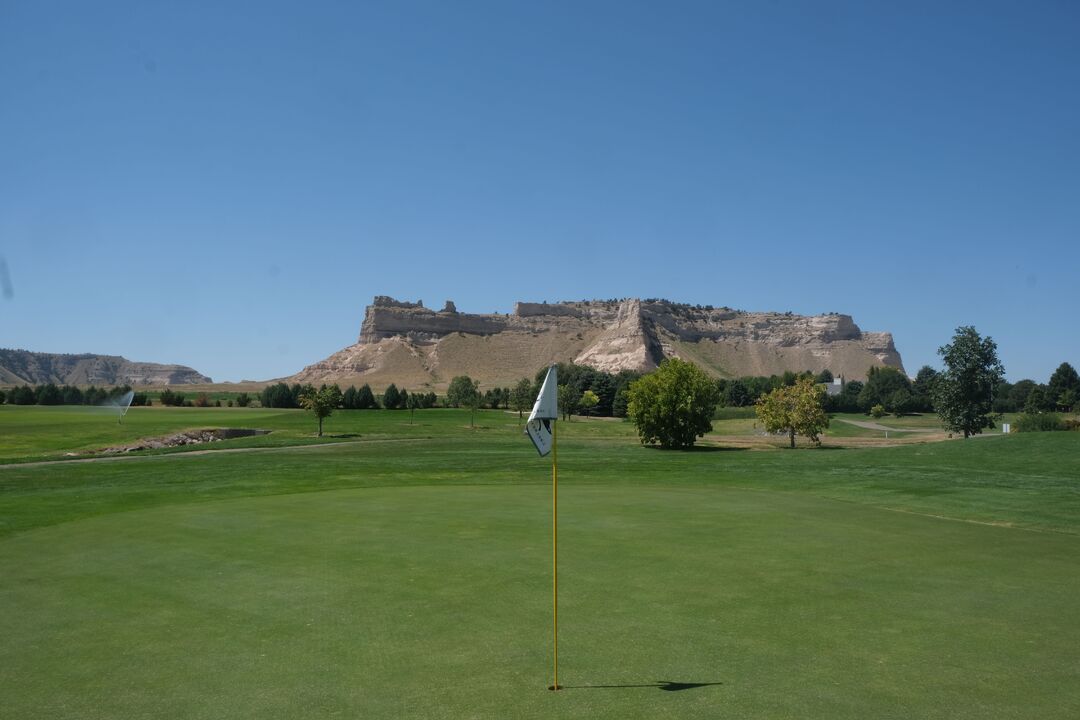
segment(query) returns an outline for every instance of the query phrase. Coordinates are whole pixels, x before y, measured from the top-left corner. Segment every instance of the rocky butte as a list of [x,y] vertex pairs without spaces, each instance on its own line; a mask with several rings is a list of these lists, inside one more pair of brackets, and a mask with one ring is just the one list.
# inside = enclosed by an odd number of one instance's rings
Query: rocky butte
[[623,370],[649,371],[665,358],[676,357],[696,363],[716,378],[826,369],[850,379],[863,378],[870,367],[886,365],[904,370],[890,332],[863,332],[848,315],[833,314],[802,316],[789,313],[740,311],[725,307],[695,306],[654,299],[633,299],[548,303],[517,302],[513,314],[471,314],[458,312],[451,301],[438,311],[379,295],[366,310],[358,342],[284,380],[290,382],[355,384],[369,383],[377,391],[392,382],[410,389],[429,388],[444,389],[455,375],[467,374],[486,386],[508,386],[552,362],[573,362],[612,372]]
[[48,383],[78,385],[120,385],[147,386],[212,383],[212,379],[187,366],[131,361],[123,357],[93,354],[61,354],[34,352],[16,349],[0,349],[0,384],[41,384]]

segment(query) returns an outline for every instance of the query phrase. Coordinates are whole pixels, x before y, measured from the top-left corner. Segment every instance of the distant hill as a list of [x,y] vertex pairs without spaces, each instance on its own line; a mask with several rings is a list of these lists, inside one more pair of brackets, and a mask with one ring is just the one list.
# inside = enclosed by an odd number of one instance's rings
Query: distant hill
[[211,383],[211,379],[186,366],[130,361],[122,357],[92,354],[64,354],[42,353],[16,349],[0,349],[0,384],[39,384],[50,383],[76,385],[173,385]]
[[886,365],[904,369],[889,332],[863,332],[848,315],[799,316],[791,313],[757,312],[681,304],[663,300],[633,299],[552,303],[517,303],[513,314],[460,314],[451,301],[440,311],[380,295],[367,307],[358,342],[290,377],[288,382],[353,384],[370,383],[376,390],[392,382],[410,389],[445,388],[453,376],[466,373],[486,386],[507,386],[554,361],[573,362],[611,372],[628,369],[648,372],[669,356],[693,362],[718,378],[826,369],[850,379],[863,378],[870,367]]

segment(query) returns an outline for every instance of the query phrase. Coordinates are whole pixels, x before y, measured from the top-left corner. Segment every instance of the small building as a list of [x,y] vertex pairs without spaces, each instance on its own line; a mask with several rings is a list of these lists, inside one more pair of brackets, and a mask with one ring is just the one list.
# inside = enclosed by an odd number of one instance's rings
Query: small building
[[843,377],[839,376],[840,377],[834,377],[832,383],[825,384],[826,394],[828,396],[835,396],[841,394],[845,383]]

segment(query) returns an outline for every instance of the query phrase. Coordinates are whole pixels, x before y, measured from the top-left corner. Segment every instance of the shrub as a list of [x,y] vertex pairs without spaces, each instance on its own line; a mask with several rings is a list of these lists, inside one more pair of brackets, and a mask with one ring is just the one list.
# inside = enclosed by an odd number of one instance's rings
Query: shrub
[[883,405],[877,404],[870,408],[870,413],[875,419],[879,419],[885,416],[887,413]]
[[[245,392],[239,394],[235,399],[235,404],[239,407],[248,407],[250,404],[252,399],[249,395]],[[230,408],[232,405],[230,402]]]
[[1063,431],[1069,429],[1068,424],[1056,413],[1025,413],[1016,421],[1015,425],[1017,432],[1032,432]]
[[175,392],[170,389],[166,389],[160,392],[159,399],[163,406],[172,406],[179,407],[185,405],[185,394]]
[[204,393],[199,393],[194,401],[194,406],[202,408],[209,407],[211,403],[208,393],[202,392]]
[[52,382],[47,384],[38,386],[36,396],[37,404],[42,405],[59,405],[63,403],[63,395],[60,389]]
[[36,394],[33,388],[28,385],[25,385],[11,389],[8,402],[15,405],[29,405],[36,404],[37,400]]
[[282,382],[277,384],[268,386],[263,389],[260,396],[260,400],[262,407],[269,408],[295,408],[299,407],[299,396],[302,390],[301,386],[297,384],[291,387]]

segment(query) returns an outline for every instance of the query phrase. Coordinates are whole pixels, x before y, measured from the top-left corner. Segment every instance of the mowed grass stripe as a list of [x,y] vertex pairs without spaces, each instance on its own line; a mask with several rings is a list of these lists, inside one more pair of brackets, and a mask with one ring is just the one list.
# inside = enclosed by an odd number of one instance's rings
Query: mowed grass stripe
[[[558,697],[544,691],[550,660],[549,492],[542,486],[372,488],[168,506],[83,520],[10,538],[0,544],[2,631],[0,678],[9,714],[18,717],[546,717],[558,713],[573,717],[1070,717],[1080,698],[1077,656],[1077,538],[942,522],[798,495],[650,484],[620,487],[567,485],[562,492],[562,673],[569,690]],[[656,681],[717,684],[675,693],[656,689]]]
[[[851,450],[744,451],[716,449],[674,454],[640,447],[626,432],[622,422],[562,423],[560,456],[565,482],[623,485],[663,482],[685,485],[729,485],[812,494],[921,514],[1070,533],[1080,533],[1080,433],[1045,433],[904,447]],[[357,487],[463,484],[548,483],[550,464],[535,457],[512,417],[502,413],[480,413],[483,429],[469,430],[467,411],[442,411],[426,424],[404,425],[394,412],[365,417],[371,436],[417,442],[364,442],[303,450],[283,448],[271,453],[209,453],[176,461],[167,456],[152,456],[127,462],[11,466],[0,472],[0,536],[88,516],[178,502],[200,502],[238,496],[307,492]]]

